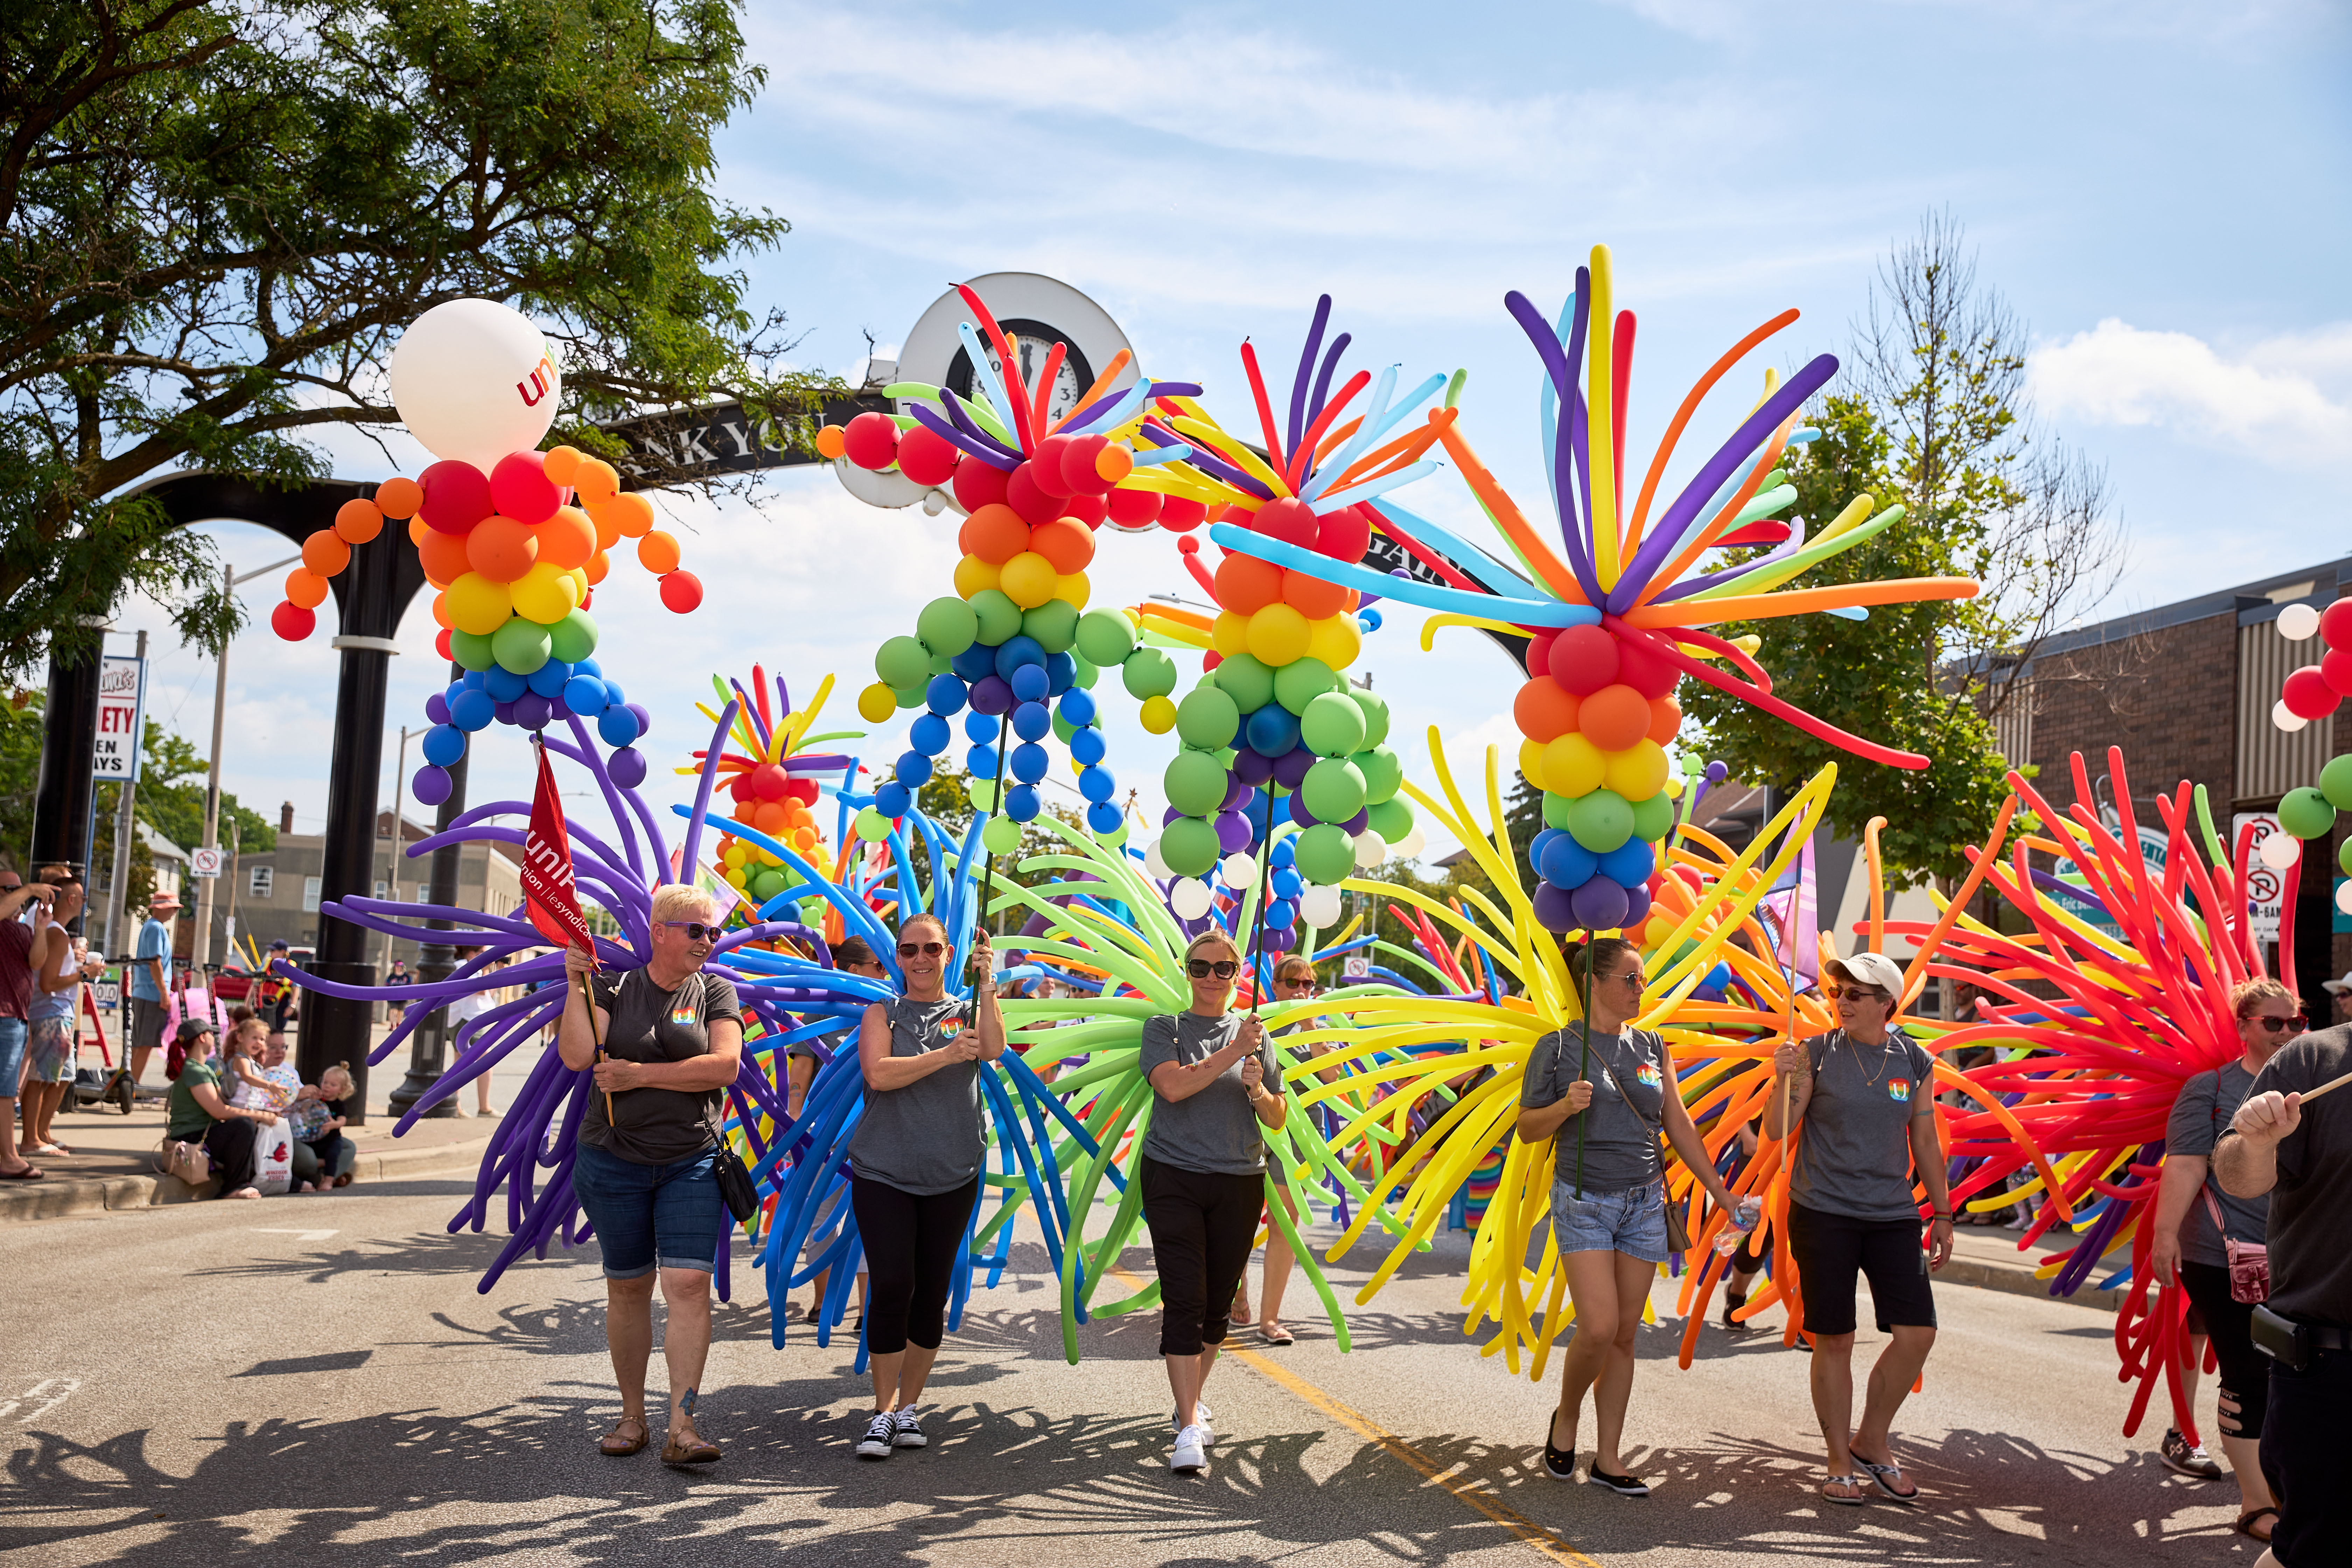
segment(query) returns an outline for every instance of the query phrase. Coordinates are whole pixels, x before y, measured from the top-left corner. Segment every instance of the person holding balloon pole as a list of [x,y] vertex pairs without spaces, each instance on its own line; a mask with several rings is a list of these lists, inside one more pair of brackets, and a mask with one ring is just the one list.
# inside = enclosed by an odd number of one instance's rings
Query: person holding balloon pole
[[1647,1497],[1649,1487],[1623,1467],[1620,1451],[1634,1367],[1636,1337],[1652,1285],[1670,1252],[1661,1131],[1717,1205],[1738,1213],[1739,1204],[1726,1189],[1678,1093],[1672,1051],[1660,1033],[1630,1026],[1641,1012],[1646,983],[1640,949],[1622,938],[1589,937],[1566,955],[1589,1002],[1584,1021],[1539,1038],[1526,1067],[1516,1134],[1524,1142],[1554,1140],[1556,1169],[1551,1202],[1553,1226],[1575,1310],[1575,1332],[1563,1361],[1561,1399],[1552,1416],[1544,1448],[1545,1473],[1559,1481],[1574,1479],[1579,1420],[1585,1394],[1592,1392],[1598,1428],[1589,1482],[1624,1496]]
[[1192,1005],[1182,1013],[1152,1016],[1143,1026],[1138,1066],[1156,1096],[1139,1161],[1144,1219],[1152,1241],[1162,1304],[1160,1346],[1175,1401],[1171,1470],[1183,1475],[1203,1471],[1213,1431],[1202,1391],[1229,1330],[1231,1306],[1250,1253],[1265,1196],[1265,1130],[1281,1128],[1287,1114],[1279,1066],[1258,1015],[1229,1010],[1242,956],[1230,935],[1214,926],[1191,940],[1184,955]]
[[[1936,1336],[1937,1320],[1928,1275],[1948,1261],[1953,1247],[1952,1206],[1937,1126],[1930,1057],[1891,1022],[1905,991],[1904,971],[1883,953],[1863,952],[1822,964],[1841,1027],[1801,1043],[1786,1042],[1775,1052],[1776,1087],[1769,1100],[1763,1136],[1775,1141],[1802,1129],[1790,1168],[1788,1247],[1802,1283],[1803,1331],[1811,1338],[1811,1391],[1827,1450],[1829,1475],[1819,1490],[1828,1502],[1855,1507],[1866,1500],[1866,1485],[1898,1501],[1914,1502],[1919,1492],[1891,1455],[1891,1423],[1919,1376]],[[1853,1427],[1853,1357],[1857,1276],[1869,1279],[1878,1328],[1891,1339],[1869,1374],[1862,1424]],[[1913,1168],[1930,1202],[1929,1236],[1924,1252]]]
[[917,1405],[944,1337],[946,1304],[980,1191],[984,1152],[980,1074],[1005,1050],[1005,1034],[995,987],[993,952],[984,927],[975,934],[970,958],[971,996],[950,995],[947,983],[955,943],[938,917],[918,912],[900,926],[897,949],[905,993],[894,1001],[868,1005],[859,1025],[858,1055],[866,1087],[866,1110],[849,1143],[850,1198],[868,1272],[864,1330],[876,1404],[854,1451],[861,1460],[887,1460],[896,1449],[927,1447]]

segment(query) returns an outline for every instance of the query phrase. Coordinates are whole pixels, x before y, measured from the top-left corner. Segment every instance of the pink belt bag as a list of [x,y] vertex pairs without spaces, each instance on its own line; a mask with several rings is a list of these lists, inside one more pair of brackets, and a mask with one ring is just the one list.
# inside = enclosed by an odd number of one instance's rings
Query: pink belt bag
[[2217,1233],[2221,1235],[2224,1244],[2232,1300],[2242,1304],[2261,1304],[2266,1300],[2270,1290],[2270,1273],[2265,1245],[2241,1242],[2228,1236],[2219,1206],[2209,1187],[2200,1189]]

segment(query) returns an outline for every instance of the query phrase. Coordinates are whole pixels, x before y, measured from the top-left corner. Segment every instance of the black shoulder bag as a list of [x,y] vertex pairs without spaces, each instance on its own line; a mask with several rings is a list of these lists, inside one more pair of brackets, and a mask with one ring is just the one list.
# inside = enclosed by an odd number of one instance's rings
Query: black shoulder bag
[[[757,1188],[751,1172],[724,1134],[723,1128],[727,1089],[721,1087],[719,1111],[707,1122],[714,1141],[714,1175],[723,1204],[738,1224],[749,1224],[758,1213],[759,1202]],[[698,1016],[704,998],[703,976],[698,972],[694,978],[696,986],[695,1007]]]

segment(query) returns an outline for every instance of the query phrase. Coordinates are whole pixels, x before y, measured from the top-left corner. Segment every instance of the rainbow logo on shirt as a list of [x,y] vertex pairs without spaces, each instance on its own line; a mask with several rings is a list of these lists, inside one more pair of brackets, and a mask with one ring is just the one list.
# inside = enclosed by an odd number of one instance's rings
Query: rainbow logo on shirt
[[674,1006],[669,1016],[669,1020],[672,1025],[679,1026],[691,1026],[698,1021],[695,1006],[689,1002],[681,1002]]
[[940,1020],[936,1026],[942,1045],[951,1043],[958,1038],[967,1026],[966,1022],[961,1016],[952,1014]]
[[1911,1098],[1911,1081],[1905,1079],[1897,1079],[1888,1082],[1887,1089],[1891,1100],[1899,1103],[1907,1103]]
[[1637,1067],[1635,1076],[1637,1083],[1647,1089],[1656,1089],[1662,1088],[1662,1077],[1659,1069],[1655,1065],[1645,1062]]

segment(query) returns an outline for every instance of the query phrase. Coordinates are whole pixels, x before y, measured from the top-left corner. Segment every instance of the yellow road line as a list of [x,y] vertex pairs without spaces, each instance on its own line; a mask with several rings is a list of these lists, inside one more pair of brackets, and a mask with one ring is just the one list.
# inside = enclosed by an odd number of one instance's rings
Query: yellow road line
[[[1223,1351],[1220,1359],[1233,1359],[1381,1448],[1482,1515],[1508,1530],[1514,1536],[1549,1560],[1578,1568],[1602,1568],[1598,1560],[1565,1545],[1555,1533],[1517,1511],[1469,1477],[1456,1475],[1402,1436],[1291,1371],[1246,1348],[1230,1347]],[[1146,1282],[1121,1268],[1108,1271],[1135,1289]]]

